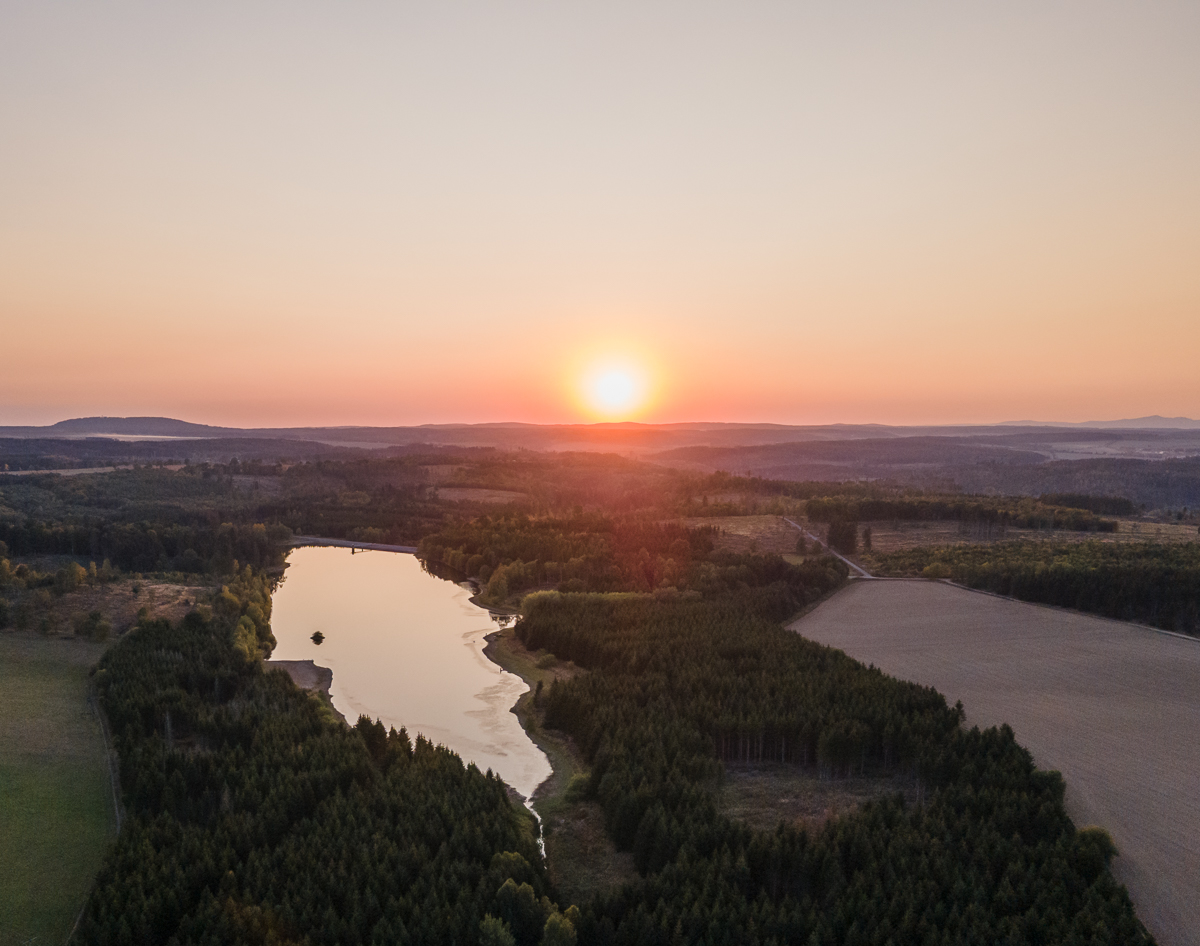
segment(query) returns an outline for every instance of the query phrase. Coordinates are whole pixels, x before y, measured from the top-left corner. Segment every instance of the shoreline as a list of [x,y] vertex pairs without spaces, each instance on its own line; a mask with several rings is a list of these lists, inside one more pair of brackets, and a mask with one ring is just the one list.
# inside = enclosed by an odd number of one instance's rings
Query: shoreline
[[567,679],[580,671],[571,664],[556,663],[552,666],[539,667],[538,663],[543,656],[529,652],[515,634],[515,629],[510,626],[487,633],[483,655],[502,669],[521,678],[529,688],[510,709],[528,737],[546,756],[551,766],[551,774],[536,787],[529,798],[523,800],[523,805],[538,819],[540,830],[539,842],[551,881],[558,887],[560,879],[556,874],[553,852],[555,845],[552,837],[567,805],[566,796],[568,788],[577,777],[584,774],[585,767],[569,737],[545,729],[535,698],[538,682],[546,688],[556,679]]
[[583,765],[569,739],[545,730],[535,703],[536,688],[539,681],[545,687],[556,679],[565,679],[577,672],[572,665],[569,670],[560,663],[550,668],[538,668],[537,655],[530,653],[516,637],[512,626],[487,633],[483,655],[502,669],[521,678],[529,688],[510,709],[531,741],[546,755],[551,765],[552,773],[536,787],[529,799],[530,804],[536,806],[561,794],[572,777],[582,769]]
[[298,688],[307,692],[316,699],[346,726],[351,725],[344,715],[333,705],[330,694],[333,676],[333,669],[316,665],[314,660],[286,660],[268,659],[263,661],[264,669],[269,670],[276,669],[284,671]]
[[546,688],[555,680],[565,680],[585,672],[570,662],[560,662],[544,651],[530,652],[516,636],[514,628],[510,627],[488,633],[485,655],[503,669],[521,677],[531,688],[511,709],[529,737],[550,760],[552,773],[534,792],[530,803],[542,824],[542,848],[548,876],[562,903],[584,903],[596,895],[614,891],[637,877],[632,853],[617,851],[607,833],[603,811],[598,802],[583,797],[589,769],[572,740],[564,734],[544,727],[544,714],[534,700],[538,681]]

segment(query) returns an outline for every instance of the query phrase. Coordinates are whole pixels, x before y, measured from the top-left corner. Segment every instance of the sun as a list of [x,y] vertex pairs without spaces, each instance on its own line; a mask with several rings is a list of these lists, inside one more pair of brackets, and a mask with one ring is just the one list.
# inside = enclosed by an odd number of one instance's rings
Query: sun
[[630,375],[620,370],[606,372],[597,377],[593,385],[593,399],[597,407],[609,412],[625,412],[636,404],[636,384]]
[[617,364],[608,363],[594,366],[586,373],[582,384],[584,399],[590,413],[601,419],[608,421],[624,420],[638,413],[646,402],[647,386],[644,373],[632,364]]

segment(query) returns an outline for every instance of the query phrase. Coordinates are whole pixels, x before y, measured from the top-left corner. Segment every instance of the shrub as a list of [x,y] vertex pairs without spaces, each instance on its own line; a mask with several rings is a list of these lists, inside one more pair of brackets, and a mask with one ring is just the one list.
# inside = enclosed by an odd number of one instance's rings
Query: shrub
[[103,618],[102,613],[98,610],[94,610],[86,614],[80,613],[75,615],[72,621],[75,635],[90,640],[103,641],[107,640],[112,630],[111,624]]

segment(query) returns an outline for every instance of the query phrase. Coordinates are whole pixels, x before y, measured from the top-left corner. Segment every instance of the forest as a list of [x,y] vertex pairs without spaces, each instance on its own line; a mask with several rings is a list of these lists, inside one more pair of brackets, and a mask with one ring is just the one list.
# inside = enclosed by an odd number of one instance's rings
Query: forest
[[[709,602],[666,601],[638,595],[587,596],[544,592],[529,598],[516,632],[530,647],[545,647],[591,672],[550,688],[546,721],[571,733],[592,765],[586,791],[602,805],[612,840],[633,854],[642,879],[580,908],[579,942],[591,944],[700,943],[1052,943],[1148,943],[1125,893],[1105,867],[1113,849],[1104,832],[1076,830],[1063,809],[1063,782],[1056,773],[1039,772],[1008,729],[961,729],[961,712],[932,690],[900,682],[783,630],[778,623],[795,604],[778,584]],[[855,770],[907,766],[921,782],[924,802],[910,807],[899,797],[873,802],[813,833],[781,824],[773,833],[755,832],[718,814],[712,795],[726,759],[814,763],[832,777]]]
[[[792,484],[663,470],[617,457],[441,456],[275,465],[245,463],[0,482],[0,538],[8,547],[0,599],[146,571],[208,575],[214,593],[178,622],[144,619],[108,649],[93,677],[119,756],[125,823],[79,922],[78,943],[405,943],[518,944],[1011,942],[1016,943],[1149,943],[1109,865],[1114,850],[1102,830],[1077,830],[1065,813],[1061,778],[1038,770],[1008,730],[964,730],[961,712],[934,691],[899,681],[783,630],[780,623],[843,585],[848,570],[833,558],[715,550],[716,530],[677,521],[682,510],[774,502],[830,504],[832,521],[880,501],[1018,511],[1024,502],[932,497],[865,484]],[[607,833],[618,849],[632,853],[637,879],[585,903],[561,905],[547,878],[532,823],[497,779],[438,747],[364,719],[351,728],[261,660],[272,650],[270,591],[294,532],[420,543],[422,557],[479,581],[483,602],[519,611],[518,637],[584,671],[543,693],[546,725],[570,736],[589,770],[582,792],[602,808]],[[918,787],[917,801],[885,797],[810,830],[786,825],[765,833],[721,815],[714,799],[727,767],[752,762],[810,769],[826,779],[900,773]],[[436,498],[447,487],[506,489],[525,498],[504,506]],[[1162,593],[1195,564],[1180,550],[1153,575]],[[956,567],[939,552],[880,565],[902,571]],[[1141,563],[1117,558],[1108,584],[1148,582]],[[1032,501],[1035,510],[1106,511]],[[1055,572],[1049,560],[1032,574]]]
[[967,586],[1033,602],[1059,606],[1190,634],[1200,633],[1200,543],[1171,544],[1148,542],[1109,544],[1098,540],[1078,543],[1048,542],[1007,542],[984,546],[925,547],[863,557],[875,574],[885,577],[922,576],[932,578],[947,578]]
[[529,589],[550,587],[565,591],[639,591],[680,592],[711,597],[739,587],[756,586],[776,581],[798,590],[801,599],[813,587],[827,592],[846,578],[846,566],[830,558],[808,561],[800,566],[789,565],[777,556],[714,554],[711,528],[688,529],[676,524],[660,524],[639,519],[586,515],[564,520],[552,519],[532,520],[521,514],[460,522],[422,540],[419,553],[428,560],[445,564],[481,582],[484,600],[498,605]]
[[372,944],[512,941],[509,930],[519,931],[523,942],[569,942],[574,913],[561,914],[549,898],[530,817],[510,802],[503,783],[446,750],[364,719],[348,729],[315,699],[299,691],[281,671],[264,672],[260,656],[271,648],[269,582],[247,568],[222,591],[210,615],[196,610],[176,626],[161,621],[143,623],[106,654],[94,676],[121,756],[120,777],[126,817],[119,839],[104,865],[79,927],[77,941],[92,944]]

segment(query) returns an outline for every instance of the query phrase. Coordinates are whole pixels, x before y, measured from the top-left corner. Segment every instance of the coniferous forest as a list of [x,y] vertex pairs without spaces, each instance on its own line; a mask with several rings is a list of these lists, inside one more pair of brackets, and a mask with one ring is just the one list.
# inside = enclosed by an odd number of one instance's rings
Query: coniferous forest
[[[846,566],[820,554],[789,562],[775,554],[722,552],[717,528],[687,526],[670,512],[698,504],[676,480],[620,462],[518,460],[478,464],[492,487],[518,476],[542,507],[498,511],[439,501],[419,484],[420,468],[395,463],[295,466],[285,498],[236,487],[229,471],[134,472],[103,484],[31,482],[5,493],[16,514],[0,516],[14,558],[35,551],[50,564],[8,567],[4,594],[24,602],[58,558],[101,551],[113,558],[97,575],[115,581],[136,565],[212,576],[219,588],[178,622],[144,618],[109,647],[92,677],[118,754],[123,824],[79,921],[75,942],[103,944],[625,944],[1150,943],[1110,865],[1114,847],[1103,830],[1077,828],[1066,815],[1061,777],[1037,770],[1009,729],[966,730],[961,710],[930,689],[899,681],[782,629],[783,622],[846,582]],[[375,496],[392,519],[383,536],[418,541],[428,563],[475,579],[483,602],[519,611],[515,633],[531,652],[544,651],[578,670],[540,695],[546,726],[570,739],[587,775],[574,790],[602,811],[604,832],[634,865],[627,882],[571,904],[559,896],[544,865],[534,822],[499,780],[424,739],[362,718],[352,728],[261,660],[272,651],[271,592],[288,539],[322,509],[344,534],[369,527]],[[725,814],[717,799],[732,766],[791,766],[829,780],[887,775],[914,787],[910,793],[878,797],[812,828],[788,823],[764,832]],[[153,502],[158,481],[173,477],[176,499]],[[1120,561],[1132,588],[1146,585],[1145,574]],[[799,485],[794,491],[829,497],[829,485]]]
[[1113,544],[1090,541],[1081,543],[1006,542],[988,546],[918,548],[873,556],[869,562],[878,575],[891,576],[923,575],[934,578],[947,578],[968,586],[1024,600],[1090,612],[1117,619],[1137,621],[1168,630],[1191,634],[1200,633],[1200,544],[1163,544],[1148,542]]
[[[619,846],[633,851],[642,880],[583,909],[579,940],[590,943],[1132,943],[1148,941],[1125,895],[1106,868],[1111,843],[1102,832],[1076,830],[1064,812],[1062,778],[1036,769],[1007,727],[984,731],[960,729],[961,713],[932,690],[897,681],[779,628],[794,602],[776,585],[731,596],[715,604],[654,601],[643,596],[536,596],[517,630],[530,645],[546,646],[592,671],[550,690],[547,719],[574,735],[593,765],[587,790],[603,807],[609,831]],[[814,761],[833,776],[873,765],[911,768],[924,788],[924,803],[909,807],[899,798],[875,802],[811,835],[782,825],[773,833],[756,833],[717,814],[712,794],[724,760]]]
[[126,815],[119,839],[103,869],[79,927],[79,943],[309,943],[313,944],[479,942],[481,923],[489,913],[514,928],[542,931],[556,909],[545,899],[546,885],[530,817],[510,802],[504,784],[442,748],[362,719],[350,730],[279,671],[265,672],[259,657],[265,626],[248,615],[262,613],[262,583],[250,575],[223,594],[225,614],[192,614],[174,628],[164,622],[143,624],[106,655],[96,675],[121,761],[120,777]]

